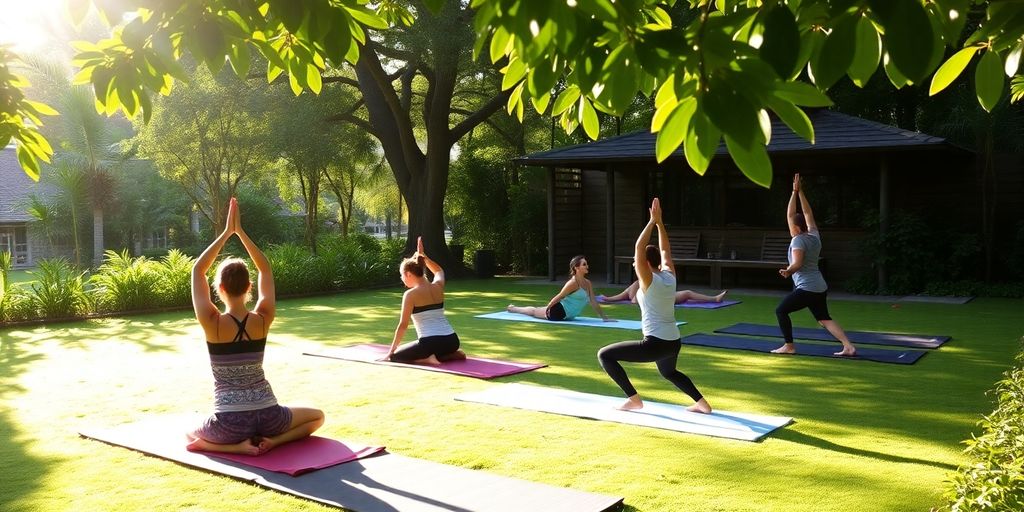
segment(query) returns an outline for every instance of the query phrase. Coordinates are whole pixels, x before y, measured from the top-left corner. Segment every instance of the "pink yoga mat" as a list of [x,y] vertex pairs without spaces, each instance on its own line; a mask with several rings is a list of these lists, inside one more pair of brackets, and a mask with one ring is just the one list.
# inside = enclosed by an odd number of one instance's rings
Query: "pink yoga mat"
[[370,446],[354,443],[343,443],[336,440],[315,436],[285,444],[259,456],[251,456],[200,451],[191,452],[185,449],[185,433],[202,423],[203,417],[192,414],[150,416],[140,421],[110,428],[96,429],[85,429],[79,433],[84,436],[136,449],[204,468],[210,459],[227,460],[247,466],[295,476],[366,457],[384,451],[384,446]]
[[316,436],[311,436],[305,439],[283,445],[261,455],[255,456],[209,452],[197,452],[202,454],[272,471],[284,473],[294,476],[358,459],[383,451],[384,446],[366,446],[354,444],[345,444],[335,440]]
[[380,344],[362,344],[326,350],[316,353],[307,352],[306,355],[386,365],[408,367],[485,379],[498,377],[520,373],[548,366],[545,364],[512,362],[470,357],[465,360],[445,362],[438,366],[426,365],[418,365],[378,360],[387,353],[389,346]]
[[[674,305],[677,308],[717,309],[741,303],[737,300],[724,300],[721,302],[707,302],[687,301],[683,303]],[[605,296],[601,295],[596,297],[598,303],[613,305],[630,305],[634,304],[628,300],[609,301]]]

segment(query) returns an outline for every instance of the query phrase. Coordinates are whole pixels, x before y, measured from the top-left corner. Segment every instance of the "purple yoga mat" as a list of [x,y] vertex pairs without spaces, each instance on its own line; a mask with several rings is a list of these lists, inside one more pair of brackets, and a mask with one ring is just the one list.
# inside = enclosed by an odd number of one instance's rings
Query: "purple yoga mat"
[[81,435],[110,443],[128,447],[202,467],[205,461],[212,459],[227,460],[242,465],[295,476],[363,458],[384,451],[384,446],[370,446],[354,443],[343,443],[336,440],[314,436],[279,446],[262,455],[252,456],[201,451],[190,452],[186,448],[185,434],[203,422],[203,417],[190,414],[152,416],[140,421],[110,428],[82,430]]
[[[678,308],[717,309],[741,303],[741,301],[736,300],[724,300],[721,302],[707,302],[687,301],[683,303],[674,305]],[[605,296],[601,295],[596,297],[598,303],[613,305],[628,305],[635,304],[628,300],[608,301]]]
[[354,444],[345,444],[335,440],[316,436],[311,436],[304,439],[283,445],[259,456],[208,452],[203,451],[198,453],[272,471],[284,473],[295,476],[338,464],[356,460],[383,451],[384,446],[366,446]]
[[460,375],[484,379],[488,379],[520,373],[548,366],[545,364],[511,362],[480,358],[469,357],[465,360],[445,362],[438,366],[401,363],[378,360],[387,353],[389,346],[380,344],[361,344],[325,350],[318,353],[306,352],[305,355],[395,366],[407,367]]

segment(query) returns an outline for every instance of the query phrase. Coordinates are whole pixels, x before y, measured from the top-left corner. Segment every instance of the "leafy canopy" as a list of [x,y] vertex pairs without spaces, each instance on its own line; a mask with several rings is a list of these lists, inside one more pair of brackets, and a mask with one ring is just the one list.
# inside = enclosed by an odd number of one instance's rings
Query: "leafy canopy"
[[[521,119],[527,101],[540,113],[557,117],[567,133],[581,126],[590,138],[598,137],[599,113],[621,116],[638,94],[654,96],[656,109],[650,129],[658,134],[657,159],[662,162],[681,147],[688,163],[697,173],[704,173],[722,139],[739,168],[754,182],[768,187],[772,169],[764,146],[771,137],[768,113],[773,112],[798,134],[813,142],[815,130],[801,108],[831,105],[825,91],[845,75],[862,87],[881,67],[895,88],[930,80],[930,94],[941,92],[975,60],[974,82],[978,101],[989,112],[1005,97],[1007,76],[1011,77],[1011,100],[1024,96],[1024,82],[1018,74],[1024,31],[1024,2],[964,0],[470,0],[475,13],[476,53],[501,66],[504,90],[512,90],[506,109]],[[188,79],[178,62],[187,53],[215,73],[227,62],[240,77],[250,74],[250,52],[254,49],[266,58],[268,82],[285,73],[294,93],[321,91],[323,70],[356,62],[359,47],[376,31],[414,22],[422,5],[438,12],[446,0],[403,1],[399,0],[225,0],[158,2],[139,0],[71,0],[73,14],[80,20],[92,4],[109,20],[120,20],[109,39],[95,43],[77,43],[78,81],[91,83],[102,112],[151,115],[151,93],[169,94],[175,78]],[[35,122],[46,110],[17,96],[24,83],[5,71],[10,54],[0,53],[0,92],[15,91],[0,107],[0,144],[13,136],[27,152],[23,164],[31,174],[48,148],[30,125],[6,127],[26,117]],[[973,21],[965,40],[962,33],[969,18]],[[945,60],[945,48],[959,50]]]

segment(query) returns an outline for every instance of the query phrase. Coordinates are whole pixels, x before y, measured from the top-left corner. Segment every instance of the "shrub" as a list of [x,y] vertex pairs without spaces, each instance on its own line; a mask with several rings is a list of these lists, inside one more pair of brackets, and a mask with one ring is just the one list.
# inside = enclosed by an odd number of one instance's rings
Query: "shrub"
[[77,316],[90,310],[91,298],[86,292],[84,284],[84,272],[77,270],[64,258],[40,260],[36,270],[29,272],[36,276],[37,281],[31,284],[31,307],[37,318],[63,318]]
[[126,250],[119,253],[108,249],[105,253],[104,261],[90,280],[96,287],[97,307],[103,311],[128,311],[152,308],[159,305],[156,299],[156,291],[160,275],[153,262],[144,257],[133,258]]
[[950,489],[946,492],[947,504],[942,508],[955,512],[970,512],[1024,510],[1024,426],[1024,416],[1020,412],[1024,405],[1024,351],[1017,355],[1015,367],[1005,373],[1003,378],[990,393],[997,397],[997,405],[995,411],[981,420],[978,425],[982,430],[982,434],[965,441],[966,452],[973,462],[959,468],[950,480]]
[[195,260],[177,249],[171,249],[164,258],[153,266],[158,278],[156,289],[157,302],[163,307],[186,306],[191,304],[191,270]]
[[314,274],[311,270],[313,257],[312,253],[306,248],[293,243],[274,246],[266,251],[266,255],[271,265],[274,277],[276,292],[280,295],[307,293],[314,284],[313,279]]
[[9,278],[9,272],[12,266],[12,260],[10,252],[5,251],[0,253],[0,322],[5,318],[5,300],[8,294],[10,287]]

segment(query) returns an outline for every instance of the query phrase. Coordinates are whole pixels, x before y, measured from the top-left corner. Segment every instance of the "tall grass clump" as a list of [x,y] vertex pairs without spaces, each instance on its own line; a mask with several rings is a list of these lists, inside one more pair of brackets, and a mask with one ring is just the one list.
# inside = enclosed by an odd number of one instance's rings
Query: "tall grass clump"
[[1024,413],[1024,350],[1017,355],[1015,366],[1005,373],[1003,379],[989,392],[997,397],[996,410],[983,418],[978,424],[983,433],[964,442],[968,446],[965,450],[973,462],[959,468],[950,480],[950,488],[946,495],[947,503],[943,509],[953,512],[987,512],[1024,510]]
[[92,305],[91,298],[87,293],[85,287],[85,272],[77,270],[70,262],[63,258],[40,260],[35,271],[29,271],[36,276],[36,282],[31,284],[30,303],[18,307],[29,308],[34,311],[35,317],[45,319],[74,317],[90,311]]
[[154,308],[158,306],[155,300],[157,286],[161,276],[153,262],[144,257],[133,258],[126,250],[119,253],[108,249],[104,254],[104,261],[89,281],[95,286],[98,310],[107,311],[129,311]]
[[8,294],[10,288],[9,279],[9,272],[12,266],[11,252],[0,252],[0,322],[5,318],[5,300]]
[[290,243],[270,247],[265,254],[270,262],[274,278],[276,292],[280,295],[287,295],[307,293],[317,290],[316,273],[313,269],[314,265],[314,255],[305,247]]

